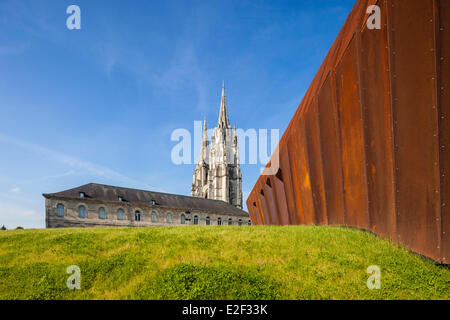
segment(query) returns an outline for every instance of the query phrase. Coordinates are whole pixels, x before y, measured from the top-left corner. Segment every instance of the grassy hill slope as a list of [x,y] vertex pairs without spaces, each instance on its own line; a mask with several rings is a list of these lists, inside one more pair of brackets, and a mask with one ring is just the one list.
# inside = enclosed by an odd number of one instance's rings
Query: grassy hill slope
[[[369,233],[347,228],[317,226],[264,227],[190,226],[184,227],[70,229],[0,231],[0,299],[450,299],[450,270],[400,248]],[[66,268],[70,265],[78,265],[81,270],[81,290],[69,290],[66,286],[67,275]],[[368,275],[365,271],[369,265],[378,265],[381,270],[381,290],[369,290],[366,285]]]

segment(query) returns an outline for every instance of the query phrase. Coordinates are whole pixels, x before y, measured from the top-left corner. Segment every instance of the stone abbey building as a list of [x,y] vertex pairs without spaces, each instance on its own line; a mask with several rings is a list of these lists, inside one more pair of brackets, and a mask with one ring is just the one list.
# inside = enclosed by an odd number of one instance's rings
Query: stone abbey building
[[92,183],[71,189],[55,193],[43,194],[45,199],[46,223],[46,228],[75,227],[99,227],[103,226],[136,227],[188,225],[251,225],[248,213],[242,210],[242,178],[239,164],[236,131],[231,129],[227,113],[223,86],[218,127],[214,131],[210,146],[208,141],[205,122],[203,132],[203,138],[201,154],[194,173],[194,181],[191,187],[192,196],[187,196],[126,188]]
[[223,201],[133,189],[91,183],[82,186],[56,193],[44,194],[46,211],[46,228],[73,227],[88,227],[107,226],[130,227],[141,227],[171,225],[250,225],[250,220],[246,212]]
[[212,133],[211,143],[209,143],[206,125],[206,120],[204,120],[201,149],[199,159],[193,174],[193,182],[191,188],[191,196],[225,201],[238,208],[242,209],[242,176],[239,162],[238,141],[236,131],[236,125],[232,130],[228,116],[224,85],[223,83],[218,124]]

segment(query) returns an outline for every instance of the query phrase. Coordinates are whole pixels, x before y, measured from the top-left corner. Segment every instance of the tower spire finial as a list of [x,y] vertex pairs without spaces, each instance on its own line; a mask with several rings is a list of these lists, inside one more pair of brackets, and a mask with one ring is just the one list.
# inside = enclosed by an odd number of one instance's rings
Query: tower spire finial
[[206,117],[205,115],[203,123],[202,138],[202,142],[201,146],[199,162],[197,163],[207,162],[209,161],[208,148],[209,143],[207,131],[206,121]]
[[222,91],[221,100],[219,117],[218,124],[219,127],[224,128],[231,128],[228,117],[227,110],[226,100],[225,93],[224,82],[223,80]]
[[203,129],[202,135],[203,141],[208,140],[207,133],[206,119],[206,115],[204,118]]

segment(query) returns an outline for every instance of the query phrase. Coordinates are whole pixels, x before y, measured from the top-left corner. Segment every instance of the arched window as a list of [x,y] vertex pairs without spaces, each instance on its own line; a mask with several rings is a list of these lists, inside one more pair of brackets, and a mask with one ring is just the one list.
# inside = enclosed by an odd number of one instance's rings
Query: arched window
[[242,226],[242,219],[239,219],[238,221],[238,225],[241,226]]
[[232,218],[229,218],[228,221],[228,225],[232,225]]
[[210,217],[206,217],[206,225],[210,225],[211,224],[210,219]]
[[168,223],[172,223],[172,217],[170,213],[168,213],[166,217],[166,222]]
[[105,208],[101,207],[98,212],[99,219],[106,219],[106,215]]
[[158,220],[156,212],[153,211],[151,217],[151,221],[155,223],[156,222],[158,222]]
[[124,210],[120,208],[119,210],[118,208],[117,215],[117,219],[119,220],[123,220],[124,218]]
[[81,218],[86,218],[86,209],[82,204],[80,207],[79,205],[78,212],[78,216]]
[[139,221],[137,222],[141,221],[141,215],[140,211],[135,211],[135,221]]
[[248,220],[248,226],[251,226],[251,220]]
[[181,224],[185,224],[186,222],[186,218],[184,214],[182,214],[181,217]]
[[194,225],[198,225],[198,217],[196,214],[194,217]]
[[62,217],[65,215],[64,210],[64,205],[62,204],[58,204],[57,207],[57,216]]
[[217,220],[217,224],[220,225],[222,225],[222,220],[220,216]]

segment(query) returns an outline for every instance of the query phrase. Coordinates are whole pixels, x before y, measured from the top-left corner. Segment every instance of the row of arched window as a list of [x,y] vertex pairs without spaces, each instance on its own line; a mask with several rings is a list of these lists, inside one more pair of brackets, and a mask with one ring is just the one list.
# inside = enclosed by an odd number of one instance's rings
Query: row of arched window
[[[83,204],[78,207],[78,217],[81,218],[86,218],[86,208]],[[58,204],[57,207],[57,216],[62,217],[65,215],[65,209],[63,204]],[[101,219],[106,219],[106,211],[104,207],[100,207],[98,210],[98,218]],[[121,207],[117,211],[117,219],[120,220],[124,220],[124,211]],[[141,214],[139,210],[135,210],[135,221],[141,221]],[[157,222],[157,214],[154,212],[152,212],[152,222]],[[171,214],[167,215],[167,222],[171,222],[172,221]]]
[[[83,204],[78,207],[78,218],[86,218],[86,208]],[[57,216],[62,217],[65,215],[65,209],[63,204],[57,204]],[[104,207],[100,207],[98,210],[98,219],[106,219],[106,211]],[[124,211],[121,207],[117,211],[117,220],[124,220]],[[139,210],[135,210],[134,220],[138,222],[141,221],[141,213]],[[158,219],[157,213],[153,211],[151,215],[151,221],[157,223]],[[193,222],[194,226],[199,224],[199,219],[198,215],[194,215]],[[181,224],[186,224],[186,215],[182,214],[180,219]],[[167,223],[172,223],[172,215],[167,213],[166,220]],[[211,225],[211,218],[206,216],[206,225]],[[217,225],[222,225],[222,219],[220,216],[217,220]],[[228,218],[228,225],[234,224],[232,218]],[[238,225],[243,225],[243,220],[239,218]],[[251,225],[250,219],[248,221],[247,225]]]
[[[199,223],[199,217],[196,215],[194,215],[193,222],[194,225],[198,225]],[[185,214],[182,214],[181,217],[181,224],[186,224],[186,218]],[[205,220],[206,220],[206,225],[211,225],[211,219],[208,215]],[[218,218],[217,219],[217,225],[222,225],[222,218],[220,217]],[[232,225],[233,223],[233,222],[232,218],[229,218],[228,221],[228,225]],[[238,219],[238,225],[243,225],[243,221],[242,219]],[[251,225],[251,221],[249,219],[247,225]]]

